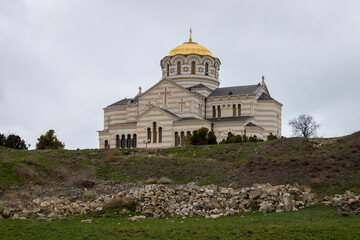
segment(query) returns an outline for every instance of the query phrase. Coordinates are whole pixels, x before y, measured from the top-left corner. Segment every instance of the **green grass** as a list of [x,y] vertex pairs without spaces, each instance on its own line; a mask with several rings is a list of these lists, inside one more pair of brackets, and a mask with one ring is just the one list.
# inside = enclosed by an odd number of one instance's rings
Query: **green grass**
[[89,216],[82,216],[68,217],[62,220],[55,220],[50,222],[31,220],[11,220],[13,219],[0,220],[0,239],[111,239],[302,239],[360,239],[360,216],[354,216],[340,217],[335,208],[323,206],[314,206],[301,210],[298,212],[276,213],[264,215],[256,211],[245,213],[239,215],[220,218],[215,220],[195,217],[183,219],[181,218],[171,219],[146,219],[139,222],[132,222],[121,216],[113,216],[105,218],[97,217],[91,217],[94,223],[80,223],[81,219],[89,218]]

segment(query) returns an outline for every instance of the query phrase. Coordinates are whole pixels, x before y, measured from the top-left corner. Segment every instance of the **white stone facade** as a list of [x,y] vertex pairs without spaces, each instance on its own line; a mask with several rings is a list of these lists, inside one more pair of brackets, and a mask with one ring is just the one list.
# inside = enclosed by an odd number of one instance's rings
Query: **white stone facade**
[[227,137],[230,132],[234,134],[245,134],[250,137],[254,135],[265,140],[270,133],[281,137],[281,115],[282,105],[271,97],[263,78],[262,84],[222,88],[218,88],[219,84],[218,78],[220,67],[220,60],[212,56],[211,52],[205,48],[190,41],[181,45],[201,47],[208,51],[209,55],[201,55],[196,52],[188,54],[191,49],[187,48],[186,54],[177,54],[173,56],[167,56],[162,59],[160,64],[162,69],[163,79],[145,92],[140,91],[138,95],[131,99],[124,99],[104,108],[104,130],[99,131],[99,148],[159,148],[184,145],[187,134],[203,126],[215,132],[218,142]]

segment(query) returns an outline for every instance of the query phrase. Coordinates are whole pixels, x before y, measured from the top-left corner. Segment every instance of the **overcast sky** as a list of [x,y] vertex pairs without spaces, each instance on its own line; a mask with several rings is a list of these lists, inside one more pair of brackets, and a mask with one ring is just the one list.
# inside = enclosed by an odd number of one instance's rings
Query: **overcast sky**
[[206,1],[165,1],[78,0],[0,0],[0,133],[16,133],[34,148],[38,137],[50,129],[54,129],[58,137],[69,149],[98,147],[98,130],[103,130],[103,108],[125,97],[129,98],[137,95],[139,85],[145,91],[161,79],[160,60],[175,47],[188,40],[190,26],[193,31],[193,40],[206,47],[221,60],[220,73],[220,87],[257,84],[263,74],[271,96],[283,104],[282,129],[284,136],[291,136],[291,130],[287,124],[289,120],[303,113],[312,115],[321,125],[319,136],[328,137],[350,134],[360,129],[360,1],[303,0],[293,1],[286,0]]

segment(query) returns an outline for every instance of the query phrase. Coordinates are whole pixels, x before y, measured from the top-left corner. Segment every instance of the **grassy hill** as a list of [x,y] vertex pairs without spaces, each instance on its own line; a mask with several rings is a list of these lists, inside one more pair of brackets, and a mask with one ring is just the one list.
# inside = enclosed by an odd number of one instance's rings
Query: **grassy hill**
[[319,139],[287,138],[265,142],[200,146],[188,146],[180,148],[156,149],[136,149],[128,150],[120,149],[100,150],[96,149],[76,150],[16,150],[0,147],[0,191],[6,189],[31,183],[43,185],[83,186],[84,181],[111,180],[121,182],[153,182],[163,177],[170,178],[176,185],[193,181],[199,184],[209,184],[247,186],[257,183],[267,183],[276,184],[297,183],[312,186],[314,191],[323,194],[329,194],[342,192],[347,189],[360,193],[360,131],[351,135],[339,138]]

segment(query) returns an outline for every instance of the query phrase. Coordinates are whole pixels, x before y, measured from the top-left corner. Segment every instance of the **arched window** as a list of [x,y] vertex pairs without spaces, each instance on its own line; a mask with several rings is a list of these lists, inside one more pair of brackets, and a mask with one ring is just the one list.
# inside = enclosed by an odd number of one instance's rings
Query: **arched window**
[[137,146],[137,135],[135,134],[133,134],[132,144],[132,148],[136,148]]
[[120,148],[120,139],[119,135],[116,135],[116,148]]
[[169,76],[169,64],[167,64],[167,76]]
[[175,132],[175,146],[179,146],[180,140],[180,138],[178,132]]
[[181,74],[181,64],[179,61],[177,64],[177,73],[178,75]]
[[208,75],[208,63],[205,63],[205,75]]
[[146,139],[147,143],[149,143],[151,142],[151,128],[148,128],[147,131],[147,141]]
[[212,108],[213,114],[213,118],[216,118],[216,106],[213,106]]
[[159,143],[162,143],[162,127],[159,127]]
[[121,148],[125,148],[126,145],[126,141],[124,133],[121,138]]
[[241,114],[241,104],[238,104],[238,115],[240,118]]
[[185,135],[183,131],[181,133],[181,146],[184,146],[185,144]]
[[218,108],[218,117],[221,117],[221,106],[219,104],[217,108]]
[[236,106],[237,105],[233,104],[233,117],[236,117]]
[[127,138],[126,147],[129,148],[131,148],[131,135],[129,134],[128,133]]
[[109,140],[105,140],[104,145],[105,149],[109,149],[110,147],[108,141]]
[[195,74],[195,68],[196,66],[194,60],[191,64],[191,74]]
[[156,143],[157,141],[157,135],[156,122],[153,122],[153,143]]

